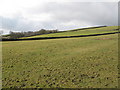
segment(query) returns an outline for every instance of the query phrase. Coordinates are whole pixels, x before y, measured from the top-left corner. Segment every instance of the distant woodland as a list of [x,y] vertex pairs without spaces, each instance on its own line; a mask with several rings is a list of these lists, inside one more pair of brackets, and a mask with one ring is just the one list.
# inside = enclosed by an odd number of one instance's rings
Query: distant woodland
[[38,31],[34,31],[22,32],[14,32],[10,31],[10,34],[6,35],[3,35],[2,38],[11,39],[15,39],[23,37],[28,37],[33,36],[47,34],[60,32],[56,29],[57,30],[48,30],[42,29]]

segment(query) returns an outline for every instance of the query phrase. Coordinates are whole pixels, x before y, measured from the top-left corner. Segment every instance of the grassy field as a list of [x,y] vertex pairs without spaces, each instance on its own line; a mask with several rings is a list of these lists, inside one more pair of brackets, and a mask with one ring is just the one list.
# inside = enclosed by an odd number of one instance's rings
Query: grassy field
[[118,28],[119,27],[115,26],[111,26],[107,27],[102,27],[100,28],[88,29],[83,30],[75,29],[79,31],[68,30],[67,32],[58,33],[48,34],[34,36],[28,37],[22,37],[21,39],[29,38],[33,38],[44,37],[56,37],[69,36],[73,36],[84,35],[97,34],[108,33],[112,32],[116,32],[118,30],[113,30]]
[[26,88],[35,88],[35,87],[39,88],[44,88],[44,87],[48,88],[52,87],[73,88],[114,88],[118,87],[118,73],[117,69],[118,61],[118,36],[119,35],[116,34],[112,35],[108,35],[89,37],[72,38],[66,39],[58,39],[44,40],[22,41],[16,41],[2,42],[3,54],[3,72],[2,70],[3,75],[2,80],[3,78],[3,88],[17,87]]

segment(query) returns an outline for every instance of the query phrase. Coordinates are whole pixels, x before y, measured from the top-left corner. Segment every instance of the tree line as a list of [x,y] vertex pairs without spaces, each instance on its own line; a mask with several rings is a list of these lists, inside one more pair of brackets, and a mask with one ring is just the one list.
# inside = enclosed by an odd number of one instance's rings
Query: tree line
[[48,30],[42,29],[38,31],[36,31],[32,32],[34,31],[22,32],[14,32],[10,31],[10,34],[6,36],[10,38],[7,39],[17,39],[23,37],[28,37],[38,35],[48,34],[53,33],[60,32],[56,29],[57,30]]

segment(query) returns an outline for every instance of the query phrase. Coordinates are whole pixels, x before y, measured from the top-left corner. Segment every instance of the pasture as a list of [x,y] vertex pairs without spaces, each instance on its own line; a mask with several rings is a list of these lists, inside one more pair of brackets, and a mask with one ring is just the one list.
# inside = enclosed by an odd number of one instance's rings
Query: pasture
[[[14,41],[2,42],[3,55],[3,59],[2,64],[3,66],[2,71],[3,76],[2,78],[3,82],[2,84],[3,88],[52,88],[50,87],[55,88],[57,87],[62,88],[117,88],[118,86],[118,67],[117,69],[118,61],[118,34],[113,34],[115,35],[105,35],[101,36],[85,37],[76,38],[58,39],[44,40],[22,41]],[[89,33],[89,31],[85,31],[83,32]],[[68,32],[71,33],[73,32]]]

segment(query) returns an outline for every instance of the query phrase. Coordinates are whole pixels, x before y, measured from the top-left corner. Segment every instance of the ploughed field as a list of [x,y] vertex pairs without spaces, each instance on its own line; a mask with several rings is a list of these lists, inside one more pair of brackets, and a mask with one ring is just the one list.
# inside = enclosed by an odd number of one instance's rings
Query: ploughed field
[[[114,88],[118,87],[118,66],[117,68],[118,62],[118,34],[113,34],[111,35],[107,35],[88,37],[71,38],[63,39],[38,40],[26,41],[14,41],[2,42],[3,55],[2,66],[3,64],[2,73],[2,78],[3,82],[2,84],[3,88],[20,88],[18,87],[25,88],[48,88],[52,87],[71,88]],[[68,32],[71,33],[73,32]],[[48,34],[51,35],[53,34]]]

